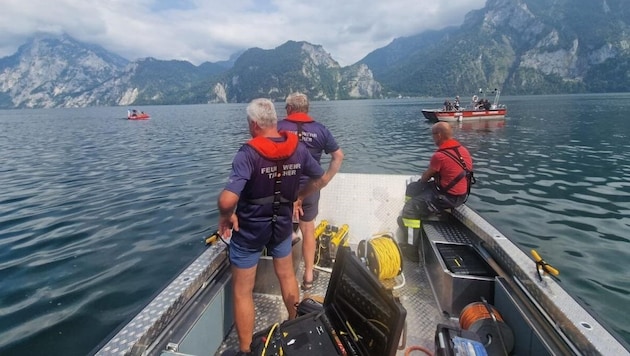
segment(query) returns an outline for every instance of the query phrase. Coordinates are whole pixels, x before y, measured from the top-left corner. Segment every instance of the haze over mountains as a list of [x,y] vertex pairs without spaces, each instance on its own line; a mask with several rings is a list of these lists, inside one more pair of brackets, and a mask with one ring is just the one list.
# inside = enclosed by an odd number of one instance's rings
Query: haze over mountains
[[98,46],[79,42],[69,36],[36,35],[13,55],[0,59],[0,108],[37,108],[129,105],[246,102],[260,96],[282,101],[291,91],[304,91],[314,100],[362,99],[404,96],[428,96],[447,97],[472,95],[480,88],[500,88],[505,95],[630,91],[630,8],[625,0],[488,0],[484,8],[470,12],[462,25],[396,39],[390,44],[374,51],[353,65],[341,67],[322,46],[305,42],[289,41],[273,49],[252,48],[225,62],[196,65],[183,61],[167,61],[147,58],[131,62]]

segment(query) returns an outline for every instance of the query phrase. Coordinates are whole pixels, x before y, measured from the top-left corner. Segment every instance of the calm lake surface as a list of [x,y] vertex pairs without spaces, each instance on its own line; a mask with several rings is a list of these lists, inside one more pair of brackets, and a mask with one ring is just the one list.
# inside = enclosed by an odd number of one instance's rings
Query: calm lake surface
[[[216,198],[225,183],[234,153],[247,138],[245,104],[140,107],[153,116],[149,121],[128,121],[124,107],[0,111],[0,355],[86,355],[142,307],[204,248],[203,238],[217,228]],[[456,137],[472,151],[477,180],[468,204],[528,253],[533,247],[559,271],[562,287],[588,305],[610,329],[630,343],[630,274],[627,266],[630,256],[630,94],[502,97],[509,110],[505,121],[476,124],[454,124]],[[445,98],[320,102],[312,103],[311,114],[333,131],[346,156],[341,172],[421,174],[434,150],[429,123],[422,117],[421,109],[439,107]],[[283,103],[277,103],[278,114],[283,117]]]

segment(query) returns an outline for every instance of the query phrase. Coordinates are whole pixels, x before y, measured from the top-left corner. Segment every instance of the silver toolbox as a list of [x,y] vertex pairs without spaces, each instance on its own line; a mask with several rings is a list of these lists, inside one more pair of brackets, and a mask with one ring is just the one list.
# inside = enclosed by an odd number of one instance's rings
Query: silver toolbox
[[473,302],[481,301],[482,297],[492,304],[494,292],[494,278],[496,274],[472,245],[452,243],[440,241],[433,241],[425,235],[422,239],[422,250],[425,266],[433,292],[442,311],[452,317],[457,318],[465,306]]

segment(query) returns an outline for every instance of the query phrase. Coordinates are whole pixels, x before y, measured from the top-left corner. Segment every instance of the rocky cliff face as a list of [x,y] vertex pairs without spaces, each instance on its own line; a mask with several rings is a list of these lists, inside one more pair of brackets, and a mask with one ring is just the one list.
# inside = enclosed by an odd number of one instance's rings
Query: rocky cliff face
[[10,98],[10,106],[20,108],[41,108],[85,106],[88,102],[93,104],[95,99],[85,92],[100,86],[104,83],[121,74],[127,61],[120,57],[94,47],[80,43],[67,36],[55,37],[45,37],[40,36],[20,48],[16,54],[3,60],[0,64],[0,92]]
[[[370,64],[378,81],[392,90],[419,95],[433,95],[438,96],[471,93],[478,87],[501,88],[504,94],[539,94],[585,92],[630,91],[630,52],[628,48],[628,36],[630,32],[630,9],[625,0],[596,0],[580,3],[579,7],[574,2],[563,0],[489,0],[484,8],[470,12],[461,27],[440,32],[433,32],[395,41],[390,45],[373,52],[360,62]],[[397,58],[385,67],[375,62],[384,58]],[[406,56],[400,56],[402,41],[407,45]],[[619,80],[620,75],[624,79],[623,84]]]
[[511,39],[510,45],[517,50],[518,55],[513,62],[514,69],[507,77],[508,89],[515,92],[542,91],[551,87],[553,92],[577,92],[600,91],[592,87],[591,77],[606,78],[605,80],[615,80],[606,66],[623,67],[627,74],[630,68],[627,63],[630,56],[627,37],[630,32],[630,13],[620,0],[593,1],[578,7],[573,2],[559,1],[552,1],[545,3],[538,1],[519,1],[515,3],[505,0],[493,0],[489,2],[497,7],[496,17],[503,17],[505,11],[514,11],[517,21],[504,23],[498,22],[495,28],[498,31],[505,29],[512,30],[523,37]]
[[212,88],[208,101],[212,103],[221,102],[247,102],[257,97],[263,96],[278,101],[284,100],[289,93],[299,91],[308,95],[313,100],[334,100],[354,98],[381,98],[381,85],[375,81],[371,72],[367,66],[363,65],[351,66],[343,68],[321,47],[305,42],[298,42],[290,41],[273,50],[251,49],[242,54],[231,69]]
[[380,98],[380,85],[376,82],[367,66],[356,66],[342,69],[322,47],[303,42],[289,42],[273,50],[252,49],[245,52],[235,61],[231,69],[224,64],[203,63],[200,67],[181,61],[161,61],[151,58],[129,62],[100,48],[80,43],[67,36],[56,37],[38,36],[24,46],[13,56],[0,60],[0,108],[32,108],[77,107],[100,105],[181,104],[204,103],[246,102],[256,97],[268,97],[274,100],[283,100],[289,92],[298,90],[309,94],[313,100],[332,100],[350,98]]
[[382,87],[380,83],[375,80],[372,71],[364,64],[360,64],[349,67],[348,69],[344,70],[340,82],[345,83],[344,90],[351,99],[370,98],[374,98],[382,96]]

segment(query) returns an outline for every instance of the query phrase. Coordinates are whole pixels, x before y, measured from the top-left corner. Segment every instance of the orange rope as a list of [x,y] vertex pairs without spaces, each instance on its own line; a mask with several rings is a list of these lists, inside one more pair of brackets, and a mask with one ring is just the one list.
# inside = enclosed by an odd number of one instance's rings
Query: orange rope
[[[492,316],[484,304],[480,302],[476,302],[468,305],[463,309],[461,313],[459,318],[460,326],[462,329],[466,330],[478,320],[487,319],[492,319]],[[489,305],[490,308],[497,321],[503,321],[503,320],[499,313],[493,306]]]

